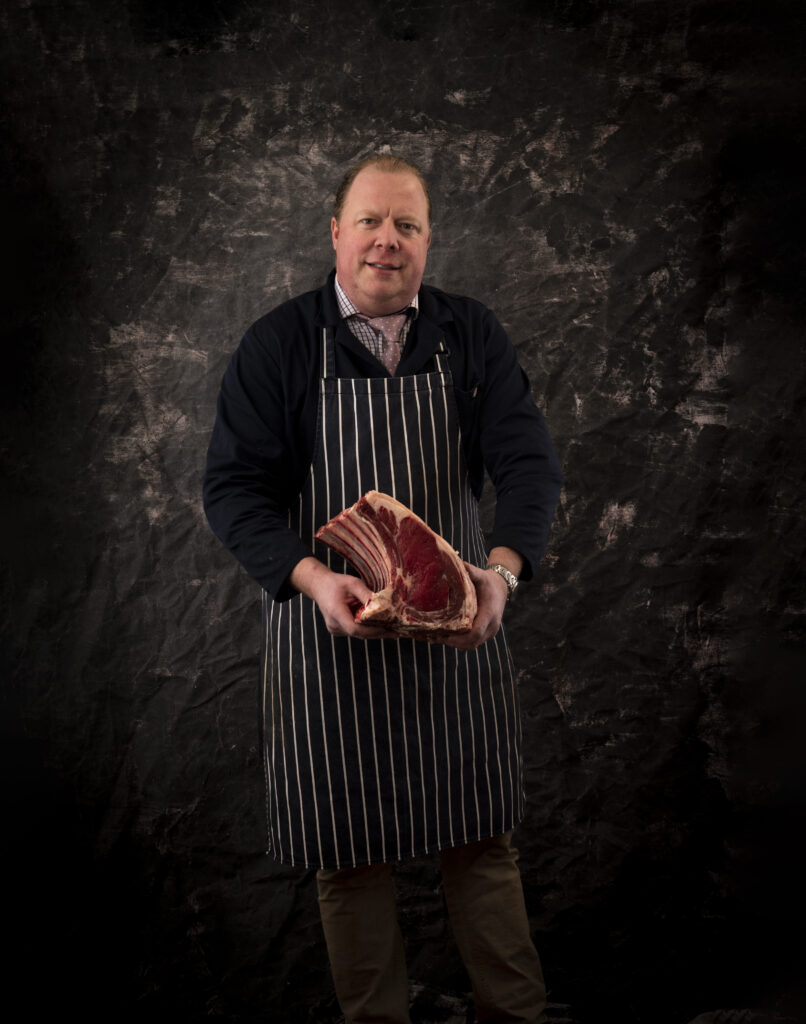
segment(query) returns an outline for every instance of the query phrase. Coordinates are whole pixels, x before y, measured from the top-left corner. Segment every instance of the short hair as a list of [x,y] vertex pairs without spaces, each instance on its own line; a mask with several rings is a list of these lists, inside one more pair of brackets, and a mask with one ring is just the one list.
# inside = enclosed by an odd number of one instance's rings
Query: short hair
[[419,169],[408,161],[390,154],[375,154],[361,161],[349,169],[342,180],[336,192],[333,213],[335,219],[339,222],[348,192],[359,173],[365,169],[372,167],[389,173],[412,173],[420,183],[425,194],[429,225],[431,221],[431,202],[427,182]]

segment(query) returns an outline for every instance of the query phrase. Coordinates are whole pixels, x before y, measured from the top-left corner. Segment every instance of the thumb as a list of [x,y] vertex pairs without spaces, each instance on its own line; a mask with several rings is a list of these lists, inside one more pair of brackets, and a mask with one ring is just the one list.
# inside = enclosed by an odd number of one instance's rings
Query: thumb
[[348,592],[362,605],[369,601],[373,594],[373,592],[361,578],[353,576],[346,576]]

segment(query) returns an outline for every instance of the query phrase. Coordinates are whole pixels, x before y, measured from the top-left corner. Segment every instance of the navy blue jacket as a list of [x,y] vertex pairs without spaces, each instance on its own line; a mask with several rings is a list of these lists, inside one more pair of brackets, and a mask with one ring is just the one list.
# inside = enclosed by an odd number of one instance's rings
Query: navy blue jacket
[[[282,304],[250,326],[233,356],[222,381],[204,481],[204,507],[212,529],[259,584],[280,601],[296,593],[286,579],[299,560],[313,552],[287,525],[288,508],[297,498],[308,473],[313,453],[319,397],[321,327],[335,327],[336,375],[342,377],[383,377],[388,372],[351,333],[340,317],[331,273],[326,285]],[[522,579],[530,579],[545,548],[562,481],[560,468],[542,417],[530,398],[528,381],[517,361],[515,350],[493,313],[478,302],[422,285],[419,294],[419,314],[411,329],[397,372],[398,377],[433,371],[433,358],[443,336],[447,344],[465,456],[473,492],[480,497],[486,468],[496,489],[495,524],[489,544],[513,547],[525,557]]]

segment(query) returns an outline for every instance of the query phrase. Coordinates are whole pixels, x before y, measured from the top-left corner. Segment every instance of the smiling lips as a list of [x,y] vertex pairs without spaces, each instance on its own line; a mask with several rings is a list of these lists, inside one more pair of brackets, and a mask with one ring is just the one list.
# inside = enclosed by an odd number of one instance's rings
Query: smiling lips
[[383,263],[366,261],[366,265],[374,269],[384,271],[392,271],[399,270],[400,266]]

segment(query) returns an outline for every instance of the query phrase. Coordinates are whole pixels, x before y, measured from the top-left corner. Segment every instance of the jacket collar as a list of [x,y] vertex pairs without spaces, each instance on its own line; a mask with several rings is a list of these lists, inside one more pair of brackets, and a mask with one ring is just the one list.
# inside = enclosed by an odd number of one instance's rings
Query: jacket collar
[[317,294],[317,306],[315,316],[315,324],[318,328],[337,325],[341,318],[335,292],[335,268],[333,268],[328,276],[327,280]]

